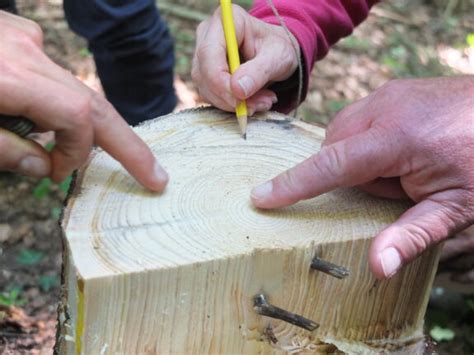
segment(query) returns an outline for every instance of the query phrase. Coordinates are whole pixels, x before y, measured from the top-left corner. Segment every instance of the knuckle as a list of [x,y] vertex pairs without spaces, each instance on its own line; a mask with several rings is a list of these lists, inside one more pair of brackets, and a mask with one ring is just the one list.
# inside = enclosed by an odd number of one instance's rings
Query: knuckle
[[342,174],[343,174],[344,160],[340,151],[333,146],[329,145],[322,148],[319,154],[315,155],[310,158],[311,160],[312,166],[316,175],[326,177],[334,182],[339,186],[339,181]]
[[37,53],[38,49],[39,49],[37,45],[34,41],[32,37],[23,32],[18,32],[14,39],[16,46],[21,49],[22,52],[28,55],[32,55]]
[[215,18],[220,18],[222,9],[221,10],[221,6],[220,6],[218,7],[214,10],[212,17],[213,16]]
[[35,21],[22,17],[16,19],[19,25],[17,29],[16,26],[7,26],[7,31],[5,31],[8,37],[13,38],[17,38],[21,36],[25,36],[29,38],[33,42],[40,46],[42,45],[43,41],[43,31],[39,25]]
[[198,26],[196,30],[197,39],[197,43],[199,43],[199,40],[203,34],[204,34],[206,30],[209,25],[209,20],[204,20],[206,21],[202,21]]
[[96,124],[102,125],[109,124],[112,119],[119,115],[115,110],[115,108],[101,95],[93,91],[90,95],[90,119]]
[[409,243],[410,251],[414,254],[418,254],[425,250],[430,244],[434,241],[431,234],[424,228],[415,224],[411,224],[405,227],[406,236],[408,236],[407,243]]
[[458,230],[460,226],[465,225],[472,223],[472,219],[469,215],[471,211],[470,204],[470,198],[469,193],[465,193],[465,190],[453,196],[453,199],[447,201],[446,199],[437,201],[436,198],[432,198],[432,200],[438,203],[442,208],[440,217],[443,221],[444,225],[448,227],[449,231]]
[[379,89],[382,91],[391,92],[395,91],[396,92],[402,87],[405,81],[406,80],[400,79],[395,79],[391,80],[385,84]]
[[[240,16],[250,17],[248,13],[242,6],[232,3],[232,10],[235,15],[233,15],[237,18],[236,22],[237,22]],[[220,17],[220,14],[219,15]]]
[[280,51],[282,54],[279,58],[280,64],[284,72],[288,72],[292,73],[297,67],[297,63],[293,46],[288,47],[287,45],[282,43],[282,47]]
[[31,38],[37,45],[41,47],[43,43],[43,40],[44,36],[43,31],[40,26],[36,23],[32,21],[30,21],[30,34]]
[[279,188],[285,192],[288,193],[292,193],[296,191],[294,190],[298,190],[299,184],[297,184],[297,183],[294,171],[291,169],[285,172],[281,179],[279,179]]
[[386,83],[376,90],[373,94],[373,100],[381,102],[392,102],[389,100],[395,100],[401,96],[406,94],[406,90],[405,85],[406,80],[402,79],[393,79]]
[[81,96],[76,99],[71,111],[72,111],[72,116],[74,120],[74,125],[79,129],[84,128],[90,125],[90,118],[92,110],[92,105],[91,98],[86,96]]

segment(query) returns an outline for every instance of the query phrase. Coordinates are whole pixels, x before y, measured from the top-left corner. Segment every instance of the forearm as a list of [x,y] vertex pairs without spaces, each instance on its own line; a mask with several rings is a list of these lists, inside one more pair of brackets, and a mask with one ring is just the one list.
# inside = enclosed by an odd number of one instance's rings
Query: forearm
[[[301,51],[304,69],[303,92],[303,100],[308,89],[308,81],[315,61],[323,58],[327,53],[330,47],[341,38],[350,35],[355,27],[367,17],[370,7],[379,0],[321,0],[317,1],[311,0],[272,0],[287,27],[297,40]],[[277,110],[288,111],[296,105],[296,95],[298,83],[298,76],[292,76],[287,82],[279,84],[276,89],[279,100]],[[279,25],[280,21],[275,16],[267,0],[256,0],[251,10],[250,14],[268,23]]]

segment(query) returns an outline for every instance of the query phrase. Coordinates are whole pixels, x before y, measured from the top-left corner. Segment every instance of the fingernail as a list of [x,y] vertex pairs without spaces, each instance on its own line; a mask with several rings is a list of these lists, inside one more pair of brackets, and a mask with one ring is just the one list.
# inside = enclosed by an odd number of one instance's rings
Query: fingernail
[[154,171],[156,179],[161,183],[164,184],[168,183],[169,177],[167,173],[159,164],[159,163],[155,161]]
[[397,272],[401,266],[401,257],[398,251],[394,247],[390,247],[380,252],[379,257],[381,262],[384,275],[388,278],[393,276]]
[[271,99],[272,100],[272,104],[276,104],[278,101],[278,100],[277,96],[273,96]]
[[268,101],[261,101],[263,102],[258,102],[256,105],[256,111],[262,112],[260,111],[267,111],[271,109],[272,103]]
[[273,185],[272,181],[268,181],[256,187],[251,191],[251,195],[252,199],[256,200],[260,200],[265,199],[270,195],[273,189]]
[[21,160],[18,166],[18,173],[38,178],[46,176],[49,174],[49,164],[44,160],[38,157],[34,156],[27,156]]
[[246,97],[248,97],[254,86],[254,81],[251,77],[247,76],[243,76],[237,81],[244,92]]

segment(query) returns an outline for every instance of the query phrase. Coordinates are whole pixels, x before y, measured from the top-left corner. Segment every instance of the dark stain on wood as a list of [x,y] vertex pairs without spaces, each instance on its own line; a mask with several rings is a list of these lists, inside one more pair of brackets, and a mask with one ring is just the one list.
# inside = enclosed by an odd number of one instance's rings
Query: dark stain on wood
[[276,124],[286,130],[290,130],[294,128],[294,127],[291,122],[293,121],[286,119],[282,120],[272,119],[266,119],[265,122],[268,122]]

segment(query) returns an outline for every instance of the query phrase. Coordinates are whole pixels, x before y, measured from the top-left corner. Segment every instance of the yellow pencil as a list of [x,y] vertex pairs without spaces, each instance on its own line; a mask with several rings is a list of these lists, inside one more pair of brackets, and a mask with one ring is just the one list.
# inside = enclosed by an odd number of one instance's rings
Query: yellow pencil
[[[232,74],[240,67],[240,60],[235,29],[233,18],[231,0],[220,0],[222,15],[222,20],[226,43],[228,60],[231,74]],[[236,114],[243,139],[246,139],[247,119],[247,108],[245,100],[238,102],[236,109]]]

